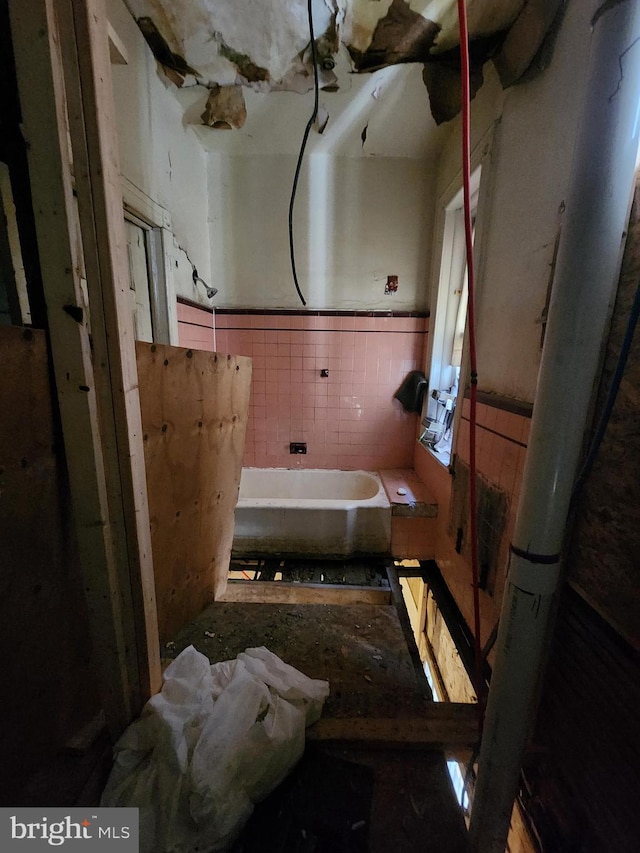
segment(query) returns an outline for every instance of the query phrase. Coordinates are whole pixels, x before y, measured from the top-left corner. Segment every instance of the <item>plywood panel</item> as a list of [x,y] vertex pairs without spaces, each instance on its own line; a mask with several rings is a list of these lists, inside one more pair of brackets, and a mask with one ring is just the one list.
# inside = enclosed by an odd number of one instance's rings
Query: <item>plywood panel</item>
[[234,511],[237,500],[246,428],[252,363],[248,358],[139,342],[136,346],[140,387],[140,394],[160,639],[167,640],[225,589],[234,529]]
[[91,646],[86,604],[83,598],[79,562],[72,532],[71,505],[61,444],[55,430],[45,335],[43,331],[0,326],[0,595],[0,619],[3,653],[0,716],[0,803],[19,804],[23,782],[99,710],[98,689],[90,660]]

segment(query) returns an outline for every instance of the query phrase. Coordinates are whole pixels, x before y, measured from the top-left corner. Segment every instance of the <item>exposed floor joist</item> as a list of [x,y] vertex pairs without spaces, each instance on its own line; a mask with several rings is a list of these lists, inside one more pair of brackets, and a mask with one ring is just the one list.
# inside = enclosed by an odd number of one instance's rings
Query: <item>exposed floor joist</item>
[[477,705],[458,703],[434,703],[426,709],[424,716],[408,718],[345,718],[321,719],[306,732],[308,740],[319,743],[331,743],[342,746],[395,749],[443,749],[449,753],[471,750],[479,742]]
[[309,584],[289,583],[282,581],[230,581],[225,592],[216,600],[223,602],[265,603],[280,604],[324,604],[347,605],[361,604],[376,605],[389,605],[391,601],[391,593],[389,589],[358,586],[349,586],[334,584]]

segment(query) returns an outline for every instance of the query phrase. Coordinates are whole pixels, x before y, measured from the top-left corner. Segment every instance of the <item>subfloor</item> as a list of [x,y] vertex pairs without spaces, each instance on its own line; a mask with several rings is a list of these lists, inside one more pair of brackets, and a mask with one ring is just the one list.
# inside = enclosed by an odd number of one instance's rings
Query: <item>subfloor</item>
[[[457,853],[467,850],[464,818],[455,800],[442,751],[355,746],[349,742],[314,742],[310,733],[305,757],[284,784],[259,806],[233,853],[295,853],[342,853],[419,853]],[[213,662],[230,659],[248,647],[263,645],[310,677],[329,680],[331,691],[323,710],[323,720],[382,719],[396,720],[420,718],[431,703],[428,685],[408,647],[396,607],[392,604],[294,604],[218,602],[211,605],[180,632],[162,653],[172,658],[191,643]]]
[[[380,575],[378,565],[302,565],[296,562],[281,566],[284,583],[246,582],[236,586],[235,594],[246,600],[215,603],[182,629],[163,651],[165,658],[174,657],[190,643],[214,662],[230,659],[249,646],[264,645],[310,677],[329,680],[331,690],[320,723],[308,730],[305,756],[284,783],[258,806],[232,853],[443,853],[463,853],[467,850],[466,829],[449,780],[442,751],[412,738],[417,729],[423,731],[423,718],[446,708],[432,703],[415,647],[410,648],[405,614],[393,603],[389,581]],[[95,726],[36,773],[21,796],[19,805],[55,804],[68,806],[97,803],[111,765],[110,741],[98,719]],[[283,596],[287,603],[260,603],[259,596],[275,594]],[[296,595],[306,602],[322,593],[329,604],[290,602]],[[390,733],[403,732],[406,726],[410,739],[386,740]],[[335,604],[335,599],[356,601],[361,596],[365,603]],[[365,744],[352,736],[355,731],[366,732]],[[329,737],[318,735],[321,725],[329,726]],[[317,584],[295,582],[303,577]]]

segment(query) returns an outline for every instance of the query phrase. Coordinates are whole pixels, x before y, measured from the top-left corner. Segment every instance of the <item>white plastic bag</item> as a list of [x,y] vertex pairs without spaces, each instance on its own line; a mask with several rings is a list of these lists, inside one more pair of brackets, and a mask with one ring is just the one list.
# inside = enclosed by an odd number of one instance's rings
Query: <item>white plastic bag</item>
[[116,745],[116,760],[101,801],[103,806],[136,806],[140,808],[140,853],[202,853],[225,850],[236,838],[257,802],[264,798],[282,781],[303,754],[305,726],[317,721],[330,688],[327,682],[308,678],[265,648],[248,649],[235,660],[210,665],[208,659],[190,645],[166,669],[162,691],[148,701],[139,720],[130,726]]

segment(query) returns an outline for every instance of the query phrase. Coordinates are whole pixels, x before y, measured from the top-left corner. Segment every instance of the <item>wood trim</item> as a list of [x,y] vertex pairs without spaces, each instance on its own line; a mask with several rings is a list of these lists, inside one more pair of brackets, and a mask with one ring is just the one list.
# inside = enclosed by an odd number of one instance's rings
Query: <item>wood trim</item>
[[128,54],[125,45],[118,34],[113,27],[109,21],[107,27],[108,27],[109,51],[111,64],[115,64],[128,65]]
[[167,258],[165,254],[165,242],[163,236],[163,229],[155,227],[149,229],[146,233],[149,269],[151,304],[151,310],[153,323],[154,339],[158,344],[171,344],[168,290],[167,285]]
[[171,229],[171,218],[168,211],[137,187],[134,183],[124,176],[120,176],[121,181],[123,204],[126,210],[137,216],[152,227]]
[[305,584],[276,581],[238,581],[228,581],[226,592],[216,598],[217,601],[230,602],[295,604],[370,605],[391,605],[391,593],[389,589],[370,587],[361,587],[327,584]]
[[478,709],[476,704],[456,703],[434,703],[429,705],[423,717],[383,719],[377,718],[323,718],[307,730],[306,737],[309,742],[375,749],[407,749],[446,750],[448,754],[473,749],[479,743]]

